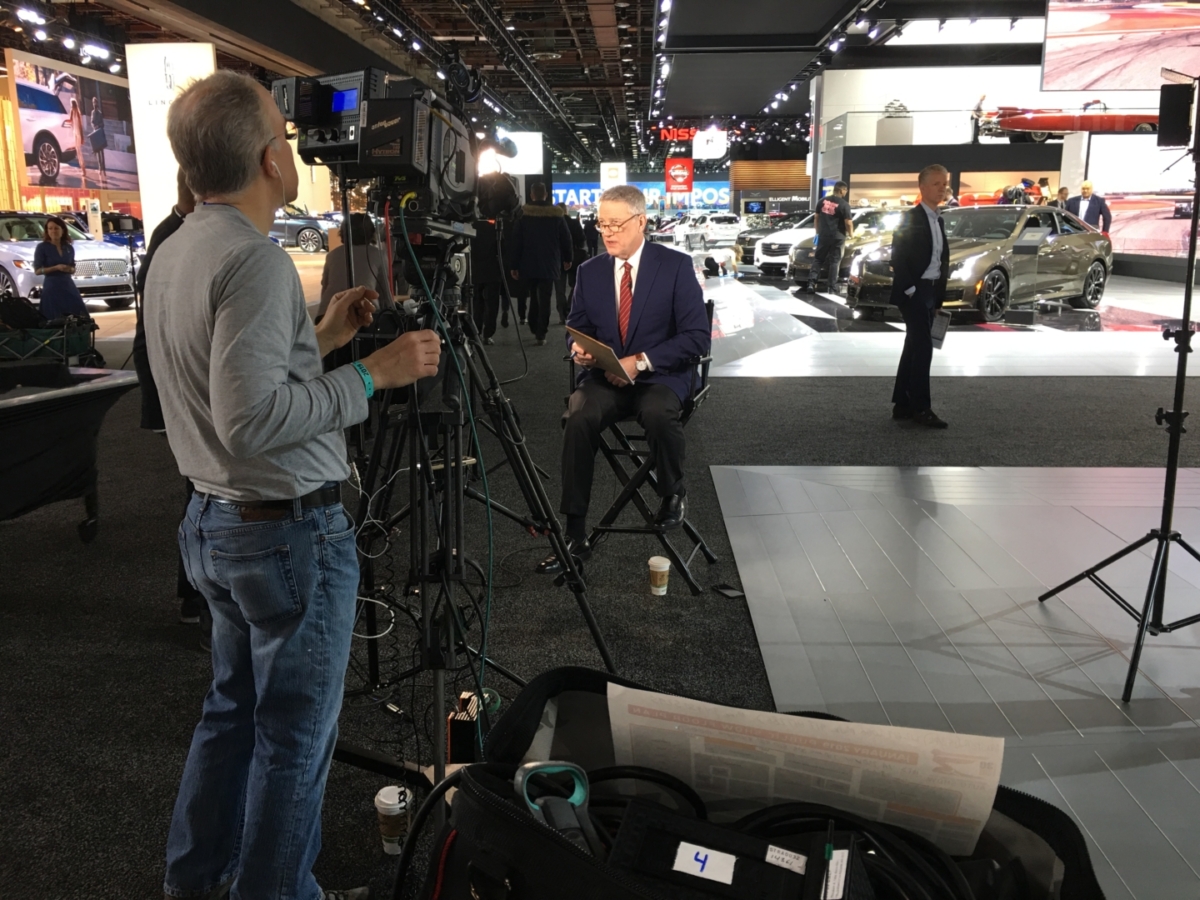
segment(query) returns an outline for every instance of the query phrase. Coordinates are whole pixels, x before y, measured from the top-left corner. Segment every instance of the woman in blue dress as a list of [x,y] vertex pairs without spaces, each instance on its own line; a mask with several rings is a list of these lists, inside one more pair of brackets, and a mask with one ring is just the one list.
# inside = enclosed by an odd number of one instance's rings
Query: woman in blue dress
[[87,310],[79,290],[72,277],[75,270],[75,256],[69,232],[63,220],[57,217],[51,217],[46,221],[44,238],[35,250],[33,263],[36,274],[44,276],[39,306],[43,316],[50,320],[71,315],[88,317]]

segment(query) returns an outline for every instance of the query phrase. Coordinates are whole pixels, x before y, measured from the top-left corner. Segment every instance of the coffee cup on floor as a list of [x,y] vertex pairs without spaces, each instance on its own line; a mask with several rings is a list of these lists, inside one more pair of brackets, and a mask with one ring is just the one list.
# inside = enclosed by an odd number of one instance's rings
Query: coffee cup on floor
[[382,788],[375,797],[375,803],[384,852],[389,855],[399,855],[409,827],[411,813],[412,793],[405,787],[392,785]]
[[671,563],[669,559],[659,556],[649,558],[650,591],[653,596],[664,596],[667,592],[669,573]]

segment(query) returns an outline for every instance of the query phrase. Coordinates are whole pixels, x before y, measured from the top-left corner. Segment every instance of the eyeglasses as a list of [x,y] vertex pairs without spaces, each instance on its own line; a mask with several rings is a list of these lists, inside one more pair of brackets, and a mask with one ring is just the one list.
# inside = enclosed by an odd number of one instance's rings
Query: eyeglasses
[[618,223],[610,222],[597,222],[596,226],[599,231],[606,234],[615,233],[619,231],[628,223],[642,214],[636,214]]

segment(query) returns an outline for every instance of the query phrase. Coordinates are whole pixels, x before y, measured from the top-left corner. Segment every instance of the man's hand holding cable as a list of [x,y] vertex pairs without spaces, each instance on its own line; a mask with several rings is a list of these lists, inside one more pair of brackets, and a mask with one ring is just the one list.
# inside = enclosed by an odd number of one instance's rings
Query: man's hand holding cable
[[348,343],[361,328],[372,324],[375,308],[375,301],[379,296],[376,291],[360,286],[334,294],[322,320],[316,327],[320,355],[324,356]]
[[367,357],[362,362],[370,374],[376,390],[405,387],[423,378],[437,374],[441,351],[440,339],[435,331],[422,330],[405,333],[384,347]]

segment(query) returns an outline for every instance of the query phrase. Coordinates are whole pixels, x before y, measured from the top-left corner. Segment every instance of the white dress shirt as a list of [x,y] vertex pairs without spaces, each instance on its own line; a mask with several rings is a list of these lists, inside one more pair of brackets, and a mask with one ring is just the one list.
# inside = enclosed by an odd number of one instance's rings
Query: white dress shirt
[[920,205],[924,210],[929,220],[932,237],[932,254],[930,263],[921,277],[927,280],[936,280],[940,278],[941,270],[941,262],[943,239],[942,229],[939,225],[939,215],[936,209],[932,208],[922,201]]
[[1090,198],[1085,198],[1081,196],[1080,198],[1078,218],[1086,222],[1086,217],[1090,204]]

